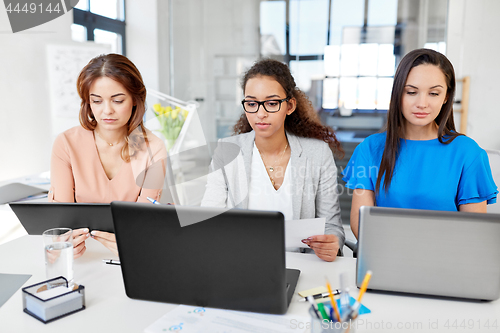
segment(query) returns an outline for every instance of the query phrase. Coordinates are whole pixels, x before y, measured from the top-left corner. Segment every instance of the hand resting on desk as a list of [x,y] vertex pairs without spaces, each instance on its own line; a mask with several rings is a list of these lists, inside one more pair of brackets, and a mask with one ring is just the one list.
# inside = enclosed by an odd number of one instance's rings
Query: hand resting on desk
[[96,240],[100,242],[102,244],[117,256],[118,256],[118,252],[117,247],[116,238],[114,233],[110,233],[101,231],[93,230],[91,233],[91,237]]
[[302,240],[302,242],[309,246],[315,253],[320,259],[330,262],[334,261],[337,256],[340,247],[338,239],[336,235],[330,234],[323,235],[317,235],[309,237],[306,239]]

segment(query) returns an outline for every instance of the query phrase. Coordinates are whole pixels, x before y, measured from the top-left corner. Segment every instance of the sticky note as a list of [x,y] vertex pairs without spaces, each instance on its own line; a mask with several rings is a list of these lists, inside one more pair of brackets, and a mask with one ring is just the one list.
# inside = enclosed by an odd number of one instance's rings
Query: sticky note
[[322,286],[314,288],[299,292],[298,295],[305,298],[305,297],[323,293],[328,292],[328,290],[325,286]]

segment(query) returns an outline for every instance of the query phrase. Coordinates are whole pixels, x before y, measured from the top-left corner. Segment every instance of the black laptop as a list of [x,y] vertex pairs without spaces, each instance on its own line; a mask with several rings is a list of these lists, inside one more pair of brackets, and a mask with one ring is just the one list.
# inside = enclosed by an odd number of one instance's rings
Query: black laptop
[[53,228],[64,227],[74,229],[82,228],[86,227],[90,230],[97,230],[109,232],[114,232],[113,223],[109,204],[89,203],[60,203],[38,202],[31,203],[29,202],[9,203],[11,208],[17,216],[23,226],[30,235],[40,235],[46,230]]
[[244,210],[225,210],[210,208],[157,205],[125,202],[111,202],[111,208],[126,293],[130,298],[153,301],[276,314],[286,313],[301,271],[286,269],[285,250],[284,218],[282,213]]

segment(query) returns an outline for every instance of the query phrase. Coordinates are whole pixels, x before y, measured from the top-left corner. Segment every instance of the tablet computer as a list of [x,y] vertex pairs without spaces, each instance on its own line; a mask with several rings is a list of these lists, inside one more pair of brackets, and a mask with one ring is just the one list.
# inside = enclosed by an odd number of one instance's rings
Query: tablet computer
[[0,187],[0,204],[3,204],[11,202],[16,201],[32,196],[47,193],[47,191],[43,189],[36,187],[19,183],[11,183]]
[[40,235],[46,230],[53,228],[64,227],[73,229],[86,228],[114,233],[113,221],[111,215],[110,204],[96,203],[76,203],[28,202],[21,202],[9,204],[23,226],[30,235]]

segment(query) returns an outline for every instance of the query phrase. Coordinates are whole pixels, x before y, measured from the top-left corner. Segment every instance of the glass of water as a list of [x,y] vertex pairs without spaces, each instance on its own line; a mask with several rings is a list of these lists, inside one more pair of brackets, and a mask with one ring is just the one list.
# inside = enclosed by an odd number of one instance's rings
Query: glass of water
[[72,229],[68,228],[55,228],[44,231],[42,235],[44,244],[45,261],[46,269],[46,276],[48,280],[56,277],[63,276],[68,282],[68,286],[73,286],[73,256]]

